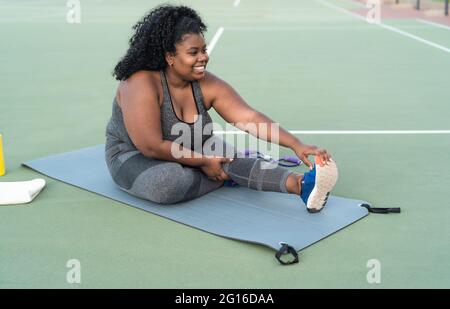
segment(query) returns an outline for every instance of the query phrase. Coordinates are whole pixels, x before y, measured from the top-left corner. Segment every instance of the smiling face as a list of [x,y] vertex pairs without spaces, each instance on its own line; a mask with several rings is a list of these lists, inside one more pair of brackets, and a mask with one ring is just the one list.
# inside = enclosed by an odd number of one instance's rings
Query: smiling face
[[176,46],[176,50],[175,54],[169,53],[166,54],[166,60],[170,69],[174,70],[182,78],[189,81],[198,80],[204,77],[206,67],[209,57],[206,51],[206,44],[203,35],[199,34],[184,34],[181,40]]

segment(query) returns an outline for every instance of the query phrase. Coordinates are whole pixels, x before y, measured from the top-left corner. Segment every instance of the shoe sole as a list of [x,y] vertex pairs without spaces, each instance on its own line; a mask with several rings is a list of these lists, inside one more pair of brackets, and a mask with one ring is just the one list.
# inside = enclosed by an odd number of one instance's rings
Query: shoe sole
[[312,191],[307,201],[307,208],[308,212],[313,213],[319,212],[323,209],[327,202],[331,191],[335,185],[338,179],[338,171],[336,163],[332,160],[325,165],[321,166],[319,165],[322,163],[318,156],[316,158],[316,177],[315,186]]

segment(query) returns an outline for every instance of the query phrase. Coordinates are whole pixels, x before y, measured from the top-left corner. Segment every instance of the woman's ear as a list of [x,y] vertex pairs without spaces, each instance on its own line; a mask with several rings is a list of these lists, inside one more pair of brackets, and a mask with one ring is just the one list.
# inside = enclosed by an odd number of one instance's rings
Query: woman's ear
[[173,66],[174,60],[174,54],[170,52],[166,52],[165,57],[166,61],[169,66]]

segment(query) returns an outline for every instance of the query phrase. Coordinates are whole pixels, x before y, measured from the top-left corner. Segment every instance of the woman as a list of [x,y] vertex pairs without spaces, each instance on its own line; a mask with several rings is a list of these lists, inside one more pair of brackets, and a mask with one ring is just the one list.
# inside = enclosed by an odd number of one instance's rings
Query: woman
[[[270,118],[248,106],[230,85],[205,69],[209,60],[203,35],[207,28],[196,12],[188,7],[164,5],[153,10],[133,27],[135,31],[126,54],[116,66],[113,75],[120,81],[113,105],[113,114],[107,126],[105,156],[111,176],[119,187],[132,195],[159,203],[170,204],[195,198],[219,188],[229,179],[241,185],[259,190],[299,194],[310,212],[319,212],[326,203],[329,193],[337,181],[337,168],[327,151],[314,146],[304,144],[287,131],[279,127],[278,144],[292,149],[302,161],[310,167],[310,171],[302,175],[278,166],[271,169],[264,169],[262,159],[239,156],[237,151],[232,148],[232,157],[227,157],[222,148],[218,152],[205,152],[205,145],[212,142],[216,145],[223,143],[229,152],[230,146],[206,129],[212,123],[207,111],[212,108],[229,123],[241,123],[242,127],[251,123],[277,126]],[[180,124],[187,127],[194,143],[189,147],[179,144],[180,132],[172,129]],[[262,139],[275,142],[275,137],[265,136],[257,130],[248,129],[248,132]],[[193,127],[199,127],[206,130],[200,137]],[[308,160],[308,155],[315,155],[317,166]],[[202,142],[195,144],[194,137]]]

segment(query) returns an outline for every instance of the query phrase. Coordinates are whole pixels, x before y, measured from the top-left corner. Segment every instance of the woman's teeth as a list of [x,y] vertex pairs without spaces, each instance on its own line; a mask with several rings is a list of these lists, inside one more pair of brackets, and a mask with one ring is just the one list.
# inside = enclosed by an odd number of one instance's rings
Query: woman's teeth
[[196,66],[195,68],[194,66],[194,71],[200,72],[204,72],[205,68],[205,66]]

